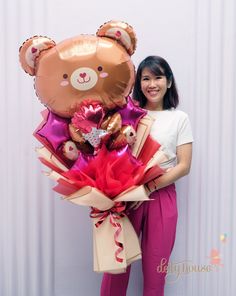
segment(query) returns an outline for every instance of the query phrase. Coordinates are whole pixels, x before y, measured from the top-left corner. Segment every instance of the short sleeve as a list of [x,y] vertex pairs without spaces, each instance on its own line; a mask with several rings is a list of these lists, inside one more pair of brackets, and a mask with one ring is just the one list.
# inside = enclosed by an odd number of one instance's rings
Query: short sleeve
[[187,114],[183,113],[182,114],[180,122],[179,120],[178,133],[177,142],[177,146],[188,143],[192,143],[193,142],[193,138],[191,126],[189,118]]

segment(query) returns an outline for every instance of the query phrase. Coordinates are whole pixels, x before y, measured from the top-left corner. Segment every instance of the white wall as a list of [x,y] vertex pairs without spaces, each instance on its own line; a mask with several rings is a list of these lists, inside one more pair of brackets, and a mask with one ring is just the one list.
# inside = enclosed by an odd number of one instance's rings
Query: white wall
[[[192,123],[195,141],[192,170],[189,176],[178,182],[178,196],[179,218],[177,238],[171,261],[175,263],[189,260],[188,265],[202,266],[210,263],[210,253],[213,248],[219,250],[223,265],[210,272],[193,272],[182,276],[175,282],[166,284],[166,296],[185,296],[234,296],[236,289],[236,254],[235,224],[236,220],[235,184],[236,150],[235,108],[236,60],[236,4],[234,0],[178,0],[154,1],[122,0],[118,1],[32,0],[0,0],[0,87],[1,91],[0,124],[1,129],[0,148],[0,296],[98,296],[101,276],[92,272],[92,254],[91,225],[86,208],[78,207],[62,200],[51,190],[53,185],[41,174],[42,168],[33,149],[38,144],[31,134],[40,121],[40,112],[43,108],[37,100],[33,90],[33,80],[21,70],[18,61],[18,48],[24,40],[33,35],[46,35],[58,42],[68,37],[83,33],[95,33],[99,26],[110,19],[118,19],[126,21],[132,25],[136,31],[138,40],[138,47],[133,59],[135,65],[149,54],[161,55],[168,60],[174,71],[181,96],[181,108],[189,114]],[[136,263],[133,268],[128,295],[141,296],[141,278],[140,263]],[[228,235],[225,243],[220,240],[222,232]],[[173,282],[173,274],[169,277]]]

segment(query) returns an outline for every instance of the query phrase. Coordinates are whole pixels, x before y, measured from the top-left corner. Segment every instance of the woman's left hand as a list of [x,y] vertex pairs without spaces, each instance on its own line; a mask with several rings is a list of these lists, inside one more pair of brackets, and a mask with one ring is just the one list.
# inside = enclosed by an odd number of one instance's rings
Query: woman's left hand
[[133,202],[132,202],[128,209],[131,210],[129,209],[136,210],[137,209],[142,205],[143,201],[135,201]]

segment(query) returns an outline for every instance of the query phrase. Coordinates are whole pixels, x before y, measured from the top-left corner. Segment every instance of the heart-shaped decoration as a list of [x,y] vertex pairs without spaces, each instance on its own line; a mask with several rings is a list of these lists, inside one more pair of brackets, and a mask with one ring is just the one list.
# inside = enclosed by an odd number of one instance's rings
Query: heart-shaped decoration
[[86,77],[86,73],[80,73],[80,75],[78,75],[82,78],[85,78]]
[[80,107],[79,111],[75,112],[75,113],[72,119],[72,122],[75,127],[84,133],[88,133],[91,132],[92,128],[99,128],[102,122],[105,115],[105,113],[103,107],[100,102],[91,101],[87,101],[83,102]]
[[37,52],[39,50],[37,48],[33,47],[32,46],[31,51],[33,54]]
[[121,37],[121,33],[118,29],[115,34],[117,38],[120,38]]

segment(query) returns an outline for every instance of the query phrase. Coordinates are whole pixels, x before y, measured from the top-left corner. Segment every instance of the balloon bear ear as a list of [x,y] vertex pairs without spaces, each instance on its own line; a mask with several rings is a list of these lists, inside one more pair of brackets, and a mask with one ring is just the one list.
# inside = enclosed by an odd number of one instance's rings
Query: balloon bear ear
[[19,57],[21,65],[24,71],[32,76],[36,75],[35,74],[36,59],[40,56],[41,52],[49,49],[55,46],[56,44],[54,41],[46,37],[40,36],[35,36],[26,40],[22,45],[19,50]]
[[137,41],[135,33],[132,27],[128,24],[124,22],[118,21],[110,21],[100,26],[100,27],[97,32],[96,35],[100,37],[106,37],[111,38],[116,40],[126,49],[130,56],[133,54],[136,48],[136,45]]

